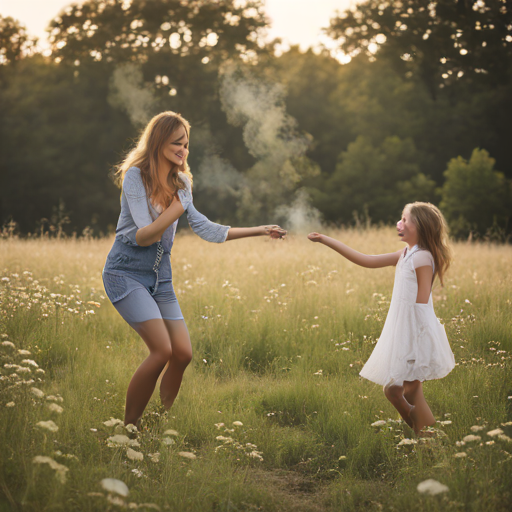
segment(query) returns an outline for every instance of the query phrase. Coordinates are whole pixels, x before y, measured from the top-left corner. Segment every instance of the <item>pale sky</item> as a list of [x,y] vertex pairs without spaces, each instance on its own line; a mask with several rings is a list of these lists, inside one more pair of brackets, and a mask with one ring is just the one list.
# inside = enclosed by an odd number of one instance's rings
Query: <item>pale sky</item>
[[[336,10],[343,11],[355,2],[353,0],[266,0],[266,6],[267,14],[272,22],[269,36],[274,37],[281,37],[287,44],[300,44],[302,49],[312,46],[316,46],[320,42],[321,28],[328,26],[330,18],[334,15]],[[19,20],[25,25],[30,34],[39,37],[41,47],[47,46],[45,29],[49,22],[65,7],[73,3],[81,3],[71,0],[0,0],[0,15],[5,16],[10,16]]]

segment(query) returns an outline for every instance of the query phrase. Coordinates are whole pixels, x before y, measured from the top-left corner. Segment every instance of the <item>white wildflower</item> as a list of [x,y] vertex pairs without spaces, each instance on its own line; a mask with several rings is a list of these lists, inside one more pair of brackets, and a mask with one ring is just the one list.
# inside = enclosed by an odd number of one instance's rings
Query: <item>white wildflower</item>
[[495,441],[493,440],[489,440],[491,441],[488,441],[484,444],[491,446],[489,445],[494,445],[495,443]]
[[129,490],[125,483],[117,479],[107,478],[100,481],[103,488],[107,491],[111,493],[115,493],[125,497],[129,494]]
[[130,448],[128,448],[126,454],[129,459],[133,460],[142,461],[143,459],[143,454],[140,452],[138,452]]
[[177,436],[180,434],[175,430],[171,429],[167,429],[163,434],[165,436],[169,435],[172,436]]
[[178,456],[179,455],[182,457],[193,460],[197,458],[196,455],[190,452],[178,452]]
[[19,349],[18,352],[20,355],[31,355],[31,352],[27,350],[21,349]]
[[484,429],[484,426],[476,425],[475,425],[470,428],[470,429],[472,432],[476,432],[480,431]]
[[48,405],[49,410],[56,413],[60,414],[62,413],[64,409],[60,406],[54,403],[52,403]]
[[436,495],[444,492],[448,492],[449,488],[445,485],[433,479],[428,479],[418,484],[417,489],[421,493],[426,493],[432,495]]
[[399,442],[397,446],[412,445],[417,444],[417,441],[412,439],[404,438]]
[[451,420],[448,420],[444,421],[439,421],[438,424],[442,426],[451,425],[452,423],[452,421]]
[[125,426],[126,431],[133,434],[138,432],[137,426],[133,424],[129,424]]
[[44,398],[44,392],[37,388],[33,387],[31,389],[32,394],[39,398]]
[[8,341],[3,341],[1,344],[4,346],[8,347],[15,348],[15,346],[12,342]]
[[498,428],[499,429],[497,429],[490,431],[487,432],[487,435],[491,437],[495,437],[496,436],[504,433],[504,431],[503,430]]
[[254,450],[247,455],[252,458],[256,458],[261,461],[263,461],[263,456],[262,458],[261,452],[256,451]]
[[509,436],[502,434],[501,434],[497,436],[500,440],[508,442],[512,442],[512,438],[509,437]]
[[12,400],[10,403],[9,401],[6,405],[6,407],[14,407],[15,405],[15,404]]
[[119,424],[120,425],[124,424],[122,420],[111,417],[110,420],[103,422],[104,425],[108,427],[112,427]]
[[234,421],[232,424],[235,426],[243,426],[243,423],[240,421]]
[[158,452],[156,452],[152,454],[148,454],[152,462],[157,463],[160,461],[160,453]]
[[467,457],[467,453],[465,452],[459,452],[453,455],[455,456],[453,457],[458,458],[463,458]]
[[372,427],[378,427],[386,425],[387,422],[384,420],[379,420],[371,424]]
[[59,428],[52,420],[47,420],[49,421],[40,421],[35,425],[48,430],[52,432],[57,432]]
[[216,429],[219,429],[225,426],[225,424],[223,423],[217,423],[214,425],[218,428]]
[[56,462],[55,460],[49,457],[45,456],[35,456],[33,459],[33,463],[38,464],[48,464],[52,469],[56,471],[56,476],[59,481],[64,484],[66,481],[66,474],[69,469],[65,466]]
[[137,447],[141,445],[135,440],[129,439],[126,435],[122,435],[118,434],[113,436],[112,436],[107,439],[107,444],[109,447],[130,446],[135,446]]
[[34,361],[29,359],[25,359],[21,361],[23,362],[22,363],[30,365],[35,367],[37,368],[40,366]]
[[468,435],[463,438],[463,441],[467,443],[468,442],[480,441],[481,439],[481,437],[476,435]]
[[170,437],[165,437],[162,439],[162,443],[168,446],[175,444],[175,440]]
[[63,398],[59,395],[48,395],[45,400],[58,402],[63,402]]

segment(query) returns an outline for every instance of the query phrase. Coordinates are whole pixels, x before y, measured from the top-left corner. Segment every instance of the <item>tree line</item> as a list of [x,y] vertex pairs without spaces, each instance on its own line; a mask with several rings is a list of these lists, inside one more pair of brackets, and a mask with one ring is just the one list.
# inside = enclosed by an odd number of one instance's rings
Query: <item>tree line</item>
[[280,221],[293,223],[293,212],[308,214],[329,224],[351,224],[362,219],[376,223],[396,222],[405,203],[417,200],[436,202],[443,209],[455,237],[477,236],[504,240],[511,231],[509,222],[512,212],[512,127],[509,119],[512,108],[512,5],[505,0],[430,2],[421,0],[394,2],[367,0],[332,18],[326,32],[350,61],[342,65],[327,49],[302,51],[295,47],[276,55],[278,41],[264,42],[263,33],[268,24],[261,1],[137,0],[89,0],[79,5],[70,5],[48,26],[51,49],[42,53],[20,22],[0,16],[0,218],[4,227],[14,220],[21,234],[44,232],[51,224],[64,232],[103,234],[114,230],[119,210],[119,191],[112,179],[112,168],[130,148],[147,119],[162,110],[177,110],[192,123],[190,165],[195,178],[194,193],[197,208],[216,221],[233,224]]

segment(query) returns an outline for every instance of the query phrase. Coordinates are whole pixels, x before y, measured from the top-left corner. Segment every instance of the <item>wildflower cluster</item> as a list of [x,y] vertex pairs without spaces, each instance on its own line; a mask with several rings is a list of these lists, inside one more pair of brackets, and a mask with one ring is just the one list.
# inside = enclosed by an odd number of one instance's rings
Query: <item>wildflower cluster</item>
[[216,440],[222,443],[215,448],[215,453],[226,452],[236,457],[239,462],[241,457],[243,456],[263,462],[263,453],[257,450],[257,445],[247,442],[237,440],[237,438],[246,437],[246,431],[240,428],[243,427],[243,423],[239,421],[234,421],[232,424],[234,428],[229,428],[223,423],[218,423],[214,425],[218,430],[222,430],[226,435],[217,435]]
[[[13,318],[18,311],[30,311],[32,316],[38,320],[54,316],[58,314],[77,316],[82,319],[95,314],[95,310],[101,306],[100,300],[105,297],[92,288],[86,294],[82,291],[80,285],[68,284],[69,293],[51,292],[48,283],[42,285],[42,281],[51,281],[47,279],[34,279],[31,272],[25,270],[21,275],[13,272],[9,275],[3,275],[0,279],[0,314],[7,318]],[[54,276],[52,283],[54,287],[64,288],[65,284],[63,275]]]
[[[26,349],[17,349],[15,344],[7,339],[8,334],[1,334],[0,351],[0,360],[2,365],[0,369],[0,400],[7,409],[7,414],[11,414],[19,407],[38,407],[40,411],[44,411],[47,418],[49,414],[53,419],[40,420],[34,424],[35,428],[45,435],[51,435],[58,432],[59,426],[54,420],[64,412],[64,408],[58,404],[63,402],[63,398],[59,395],[46,395],[38,386],[43,385],[45,372],[34,359],[29,359],[31,352]],[[37,465],[46,465],[53,470],[58,481],[64,484],[67,478],[68,467],[58,462],[54,458],[47,455],[36,455],[31,461]],[[74,454],[64,454],[59,449],[51,453],[55,457],[78,460]]]

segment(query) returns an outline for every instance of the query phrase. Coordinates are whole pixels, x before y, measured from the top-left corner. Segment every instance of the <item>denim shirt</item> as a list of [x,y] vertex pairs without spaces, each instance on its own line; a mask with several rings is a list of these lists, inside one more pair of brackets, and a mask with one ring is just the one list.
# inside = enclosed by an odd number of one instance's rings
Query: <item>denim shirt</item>
[[[128,245],[137,246],[136,237],[136,231],[152,223],[159,215],[149,199],[142,180],[140,168],[132,167],[126,172],[123,182],[121,198],[121,210],[116,230],[116,239]],[[196,210],[194,206],[190,182],[185,174],[180,173],[180,178],[186,183],[186,189],[178,189],[178,196],[186,213],[189,224],[193,231],[204,240],[215,243],[221,243],[225,241],[230,227],[214,223],[205,216]],[[161,240],[162,246],[166,252],[170,252],[173,243],[178,221],[177,220],[164,231]]]

